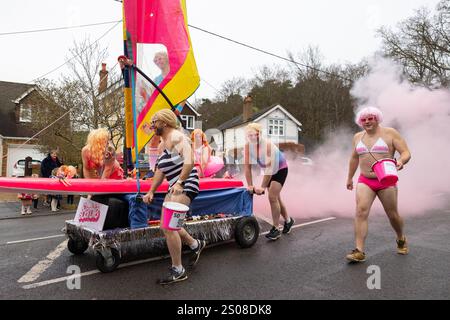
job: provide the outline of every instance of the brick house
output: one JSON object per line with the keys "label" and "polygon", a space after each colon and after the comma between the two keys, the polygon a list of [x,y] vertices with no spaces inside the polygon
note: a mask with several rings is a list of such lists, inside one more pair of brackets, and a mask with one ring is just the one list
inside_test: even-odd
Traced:
{"label": "brick house", "polygon": [[34,134],[30,128],[30,124],[32,120],[32,111],[37,99],[43,99],[34,85],[19,83],[0,81],[0,117],[1,121],[0,128],[0,153],[2,156],[0,160],[0,176],[11,176],[13,167],[17,160],[24,159],[28,156],[41,161],[45,156],[40,150],[34,139],[29,140]]}

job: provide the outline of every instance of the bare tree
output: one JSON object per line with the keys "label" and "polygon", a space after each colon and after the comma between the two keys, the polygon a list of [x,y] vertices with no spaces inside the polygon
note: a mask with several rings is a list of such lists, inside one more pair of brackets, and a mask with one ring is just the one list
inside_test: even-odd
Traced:
{"label": "bare tree", "polygon": [[450,0],[441,0],[437,6],[434,14],[423,8],[416,11],[415,15],[401,22],[395,31],[385,27],[377,30],[383,41],[383,52],[387,55],[392,57],[403,65],[405,72],[411,81],[416,83],[420,83],[430,87],[450,87]]}
{"label": "bare tree", "polygon": [[246,92],[248,89],[248,81],[245,79],[241,77],[235,77],[233,78],[225,81],[222,85],[220,90],[220,94],[217,96],[216,100],[225,101],[231,96],[237,95],[244,96]]}
{"label": "bare tree", "polygon": [[[61,153],[65,153],[72,159],[79,161],[80,151],[84,144],[88,132],[93,129],[101,127],[107,128],[111,134],[116,148],[122,139],[124,131],[124,117],[123,94],[119,75],[111,69],[108,74],[108,81],[110,85],[103,92],[99,94],[100,73],[102,62],[107,58],[107,50],[100,47],[97,42],[92,43],[88,39],[76,44],[70,51],[73,57],[68,63],[70,72],[61,77],[60,82],[42,80],[37,84],[45,100],[45,107],[36,110],[34,126],[36,131],[46,128],[39,136],[40,144],[47,148],[59,147]],[[52,125],[48,126],[64,114],[68,115]]]}

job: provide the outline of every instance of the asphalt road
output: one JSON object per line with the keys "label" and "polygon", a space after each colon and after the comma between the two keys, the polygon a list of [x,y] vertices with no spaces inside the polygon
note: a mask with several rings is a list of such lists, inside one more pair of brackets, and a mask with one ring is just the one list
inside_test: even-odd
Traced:
{"label": "asphalt road", "polygon": [[[450,206],[441,210],[426,212],[423,216],[406,218],[406,230],[410,243],[410,254],[406,256],[397,255],[395,251],[395,237],[386,217],[381,214],[373,214],[370,219],[367,249],[368,259],[364,264],[348,265],[343,257],[353,246],[353,227],[351,219],[339,218],[304,226],[298,226],[305,221],[297,221],[297,226],[290,234],[274,242],[267,241],[262,235],[251,249],[240,249],[234,241],[206,248],[196,268],[190,272],[188,280],[167,286],[157,285],[156,281],[167,269],[169,262],[168,258],[150,257],[136,257],[127,260],[115,272],[104,274],[97,272],[94,253],[89,250],[84,255],[74,256],[66,249],[61,229],[64,225],[64,221],[73,217],[74,212],[35,216],[15,219],[0,219],[0,299],[189,299],[246,300],[260,299],[264,300],[279,299],[450,299]],[[72,265],[79,266],[81,270],[80,289],[68,289],[67,268]],[[374,267],[379,271],[379,289],[369,289],[367,284],[373,274],[367,272]],[[267,231],[269,226],[261,219],[262,232]]]}

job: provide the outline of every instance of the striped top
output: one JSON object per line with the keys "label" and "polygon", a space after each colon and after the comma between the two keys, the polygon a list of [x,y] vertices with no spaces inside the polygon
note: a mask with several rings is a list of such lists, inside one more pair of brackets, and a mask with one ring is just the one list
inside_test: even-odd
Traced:
{"label": "striped top", "polygon": [[[169,189],[172,188],[179,178],[184,164],[184,159],[177,151],[171,152],[165,149],[161,155],[159,156],[156,164],[157,168],[163,172],[166,177],[169,184]],[[186,180],[184,184],[184,192],[188,192],[186,191],[197,193],[199,192],[199,179],[196,167],[193,167],[192,171]]]}

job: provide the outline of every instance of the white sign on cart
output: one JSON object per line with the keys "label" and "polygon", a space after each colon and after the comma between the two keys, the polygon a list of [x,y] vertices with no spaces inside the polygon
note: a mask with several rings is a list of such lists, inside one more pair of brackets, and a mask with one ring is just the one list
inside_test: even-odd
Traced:
{"label": "white sign on cart", "polygon": [[78,224],[97,231],[102,231],[108,210],[108,206],[94,201],[83,197],[81,197],[79,203],[75,217],[74,221]]}

